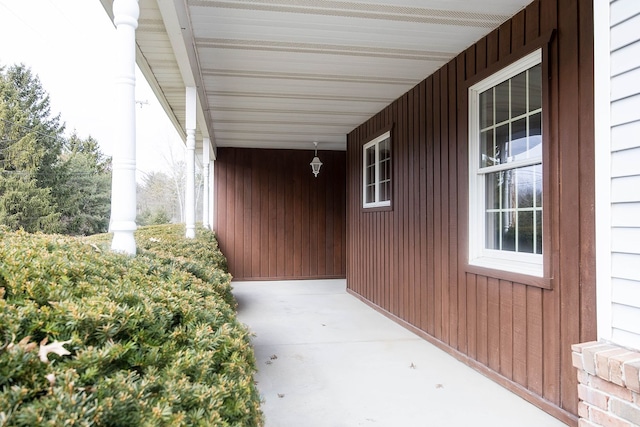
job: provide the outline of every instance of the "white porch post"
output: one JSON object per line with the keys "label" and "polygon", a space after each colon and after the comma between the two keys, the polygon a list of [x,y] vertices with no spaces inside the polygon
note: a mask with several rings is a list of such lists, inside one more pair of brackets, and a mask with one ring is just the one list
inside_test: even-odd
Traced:
{"label": "white porch post", "polygon": [[208,229],[210,228],[209,213],[209,188],[210,180],[209,176],[210,170],[210,138],[203,138],[203,190],[202,192],[203,196],[203,200],[202,204],[203,208],[203,226]]}
{"label": "white porch post", "polygon": [[138,25],[139,9],[138,0],[115,0],[113,4],[114,23],[116,27],[117,48],[116,81],[116,105],[114,115],[115,126],[112,167],[112,188],[110,230],[114,233],[111,246],[112,250],[132,255],[136,254],[136,245],[134,237],[136,213],[136,182],[135,178],[136,158],[135,81],[135,31]]}
{"label": "white porch post", "polygon": [[195,153],[196,141],[195,142],[196,120],[197,93],[195,87],[186,87],[186,129],[187,135],[186,146],[187,150],[186,157],[186,187],[185,206],[186,238],[195,238]]}

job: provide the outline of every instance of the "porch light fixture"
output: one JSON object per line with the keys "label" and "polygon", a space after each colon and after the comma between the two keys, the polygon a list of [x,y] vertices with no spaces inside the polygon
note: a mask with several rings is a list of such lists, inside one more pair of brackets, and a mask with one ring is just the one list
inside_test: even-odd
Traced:
{"label": "porch light fixture", "polygon": [[314,142],[315,150],[315,156],[311,162],[310,165],[312,169],[312,173],[314,174],[314,177],[317,177],[319,173],[321,167],[323,163],[320,160],[317,155],[317,148],[318,142]]}

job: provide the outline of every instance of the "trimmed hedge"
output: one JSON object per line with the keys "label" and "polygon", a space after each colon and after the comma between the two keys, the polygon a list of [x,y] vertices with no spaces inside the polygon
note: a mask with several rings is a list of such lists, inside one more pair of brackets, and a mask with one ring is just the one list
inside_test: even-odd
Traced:
{"label": "trimmed hedge", "polygon": [[224,258],[217,249],[214,233],[198,230],[199,247],[192,259],[190,251],[196,242],[184,242],[176,236],[176,226],[142,228],[138,234],[140,256],[129,257],[104,250],[104,236],[87,241],[65,237],[0,230],[0,425],[17,426],[53,425],[146,426],[200,425],[205,426],[262,426],[260,398],[254,383],[255,362],[247,330],[236,321],[233,307],[227,302],[231,297],[228,273],[216,268],[207,273],[207,263],[214,259],[217,266],[225,267]]}
{"label": "trimmed hedge", "polygon": [[236,302],[232,294],[230,285],[231,277],[228,273],[228,267],[226,257],[221,253],[214,233],[202,227],[198,227],[196,239],[185,239],[185,226],[181,224],[170,224],[168,225],[156,225],[141,227],[136,232],[136,239],[138,250],[138,254],[158,260],[165,265],[170,265],[185,270],[211,285],[229,305],[236,309]]}

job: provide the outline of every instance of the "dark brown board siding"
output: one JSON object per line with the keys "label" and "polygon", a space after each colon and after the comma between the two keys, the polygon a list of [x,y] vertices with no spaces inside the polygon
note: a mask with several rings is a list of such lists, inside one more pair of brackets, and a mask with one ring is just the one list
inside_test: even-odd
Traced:
{"label": "dark brown board siding", "polygon": [[345,164],[346,153],[341,151],[318,151],[323,165],[317,179],[313,175],[309,164],[313,157],[313,151],[293,150],[218,148],[214,171],[214,225],[222,251],[227,256],[230,271],[236,280],[256,280],[344,278],[346,274],[346,247]]}
{"label": "dark brown board siding", "polygon": [[[573,0],[537,0],[348,135],[347,152],[348,289],[401,323],[405,323],[461,359],[569,424],[577,424],[577,381],[570,357],[570,345],[596,338],[594,307],[595,288],[594,223],[593,47],[592,2]],[[467,91],[470,84],[498,70],[547,39],[543,66],[546,70],[544,179],[545,185],[545,258],[551,288],[534,286],[523,279],[486,274],[467,268],[468,220],[468,116]],[[361,208],[362,146],[381,130],[392,126],[393,186],[392,210],[368,212]]]}

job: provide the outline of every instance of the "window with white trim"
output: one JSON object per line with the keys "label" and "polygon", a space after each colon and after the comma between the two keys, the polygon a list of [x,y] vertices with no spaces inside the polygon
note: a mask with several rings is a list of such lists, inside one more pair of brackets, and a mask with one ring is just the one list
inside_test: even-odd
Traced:
{"label": "window with white trim", "polygon": [[469,146],[469,264],[536,276],[543,277],[542,238],[543,229],[542,164],[543,141],[542,132],[542,94],[541,51],[537,50],[486,79],[469,88],[470,123]]}
{"label": "window with white trim", "polygon": [[388,131],[364,145],[363,150],[363,207],[366,208],[391,206],[391,144],[390,131]]}

